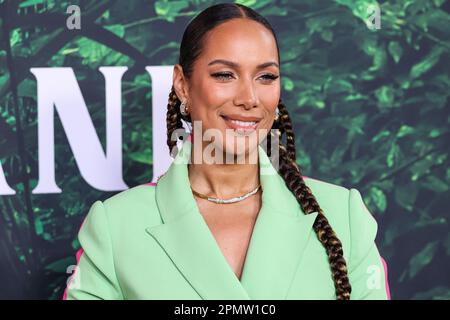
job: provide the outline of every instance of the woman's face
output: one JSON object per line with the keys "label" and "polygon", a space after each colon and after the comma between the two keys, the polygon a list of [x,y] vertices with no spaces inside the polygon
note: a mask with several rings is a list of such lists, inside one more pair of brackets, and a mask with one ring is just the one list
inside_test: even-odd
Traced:
{"label": "woman's face", "polygon": [[[183,78],[180,65],[176,65],[174,71],[174,86],[178,96],[183,101],[187,102],[192,121],[194,133],[197,129],[196,124],[201,124],[201,136],[206,141],[205,131],[210,129],[222,139],[213,138],[214,141],[203,142],[204,145],[214,144],[215,150],[229,156],[247,155],[257,151],[257,145],[265,138],[273,124],[276,109],[280,96],[280,75],[278,54],[275,40],[270,31],[257,22],[247,19],[234,19],[220,25],[206,34],[203,51],[194,64],[191,79]],[[240,123],[232,120],[245,121]]]}

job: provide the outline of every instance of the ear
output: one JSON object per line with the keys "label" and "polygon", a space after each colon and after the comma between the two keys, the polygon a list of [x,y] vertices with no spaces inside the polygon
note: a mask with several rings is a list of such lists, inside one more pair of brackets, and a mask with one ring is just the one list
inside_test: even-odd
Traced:
{"label": "ear", "polygon": [[188,83],[186,78],[184,75],[182,68],[180,64],[176,64],[174,67],[173,74],[173,86],[176,94],[181,102],[186,101],[188,101],[189,97],[188,90]]}

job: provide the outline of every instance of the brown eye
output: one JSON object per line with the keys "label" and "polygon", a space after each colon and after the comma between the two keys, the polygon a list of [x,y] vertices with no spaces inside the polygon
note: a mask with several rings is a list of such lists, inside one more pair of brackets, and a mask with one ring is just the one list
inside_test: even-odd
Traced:
{"label": "brown eye", "polygon": [[232,76],[232,74],[228,73],[216,73],[212,74],[213,77],[220,80],[229,80]]}
{"label": "brown eye", "polygon": [[278,75],[270,74],[266,74],[262,76],[265,80],[267,80],[272,81],[278,78],[279,77]]}

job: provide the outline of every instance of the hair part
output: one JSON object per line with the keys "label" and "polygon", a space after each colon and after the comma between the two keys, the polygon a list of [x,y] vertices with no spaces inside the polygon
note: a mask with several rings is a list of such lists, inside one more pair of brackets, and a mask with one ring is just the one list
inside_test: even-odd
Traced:
{"label": "hair part", "polygon": [[[296,162],[296,155],[295,136],[292,124],[287,108],[280,98],[278,108],[280,113],[278,120],[274,122],[272,129],[277,129],[280,137],[275,137],[272,130],[267,138],[269,157],[271,153],[270,147],[272,138],[280,139],[279,148],[279,154],[280,162],[279,173],[294,196],[305,214],[309,214],[313,212],[319,212],[314,223],[313,227],[318,239],[324,247],[330,264],[331,275],[335,288],[336,300],[350,300],[351,288],[348,277],[347,265],[343,255],[342,244],[333,230],[323,211],[320,207],[310,188],[306,185],[300,168]],[[196,16],[188,25],[183,35],[180,50],[179,63],[182,67],[184,76],[189,79],[192,74],[193,65],[203,50],[205,35],[217,26],[232,19],[240,18],[249,19],[258,22],[269,30],[274,36],[279,57],[279,50],[278,41],[273,29],[267,20],[252,9],[243,5],[235,3],[222,3],[208,7]],[[190,116],[183,116],[179,109],[181,102],[178,98],[172,85],[168,101],[168,107],[166,119],[167,125],[167,144],[173,158],[177,153],[177,142],[171,138],[175,130],[183,128],[182,120],[192,123]],[[281,142],[284,135],[287,144],[285,145]]]}

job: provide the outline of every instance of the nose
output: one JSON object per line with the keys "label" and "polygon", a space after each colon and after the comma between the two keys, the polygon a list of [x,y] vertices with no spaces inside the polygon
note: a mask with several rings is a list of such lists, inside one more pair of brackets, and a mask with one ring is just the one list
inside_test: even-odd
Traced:
{"label": "nose", "polygon": [[258,103],[258,99],[251,79],[247,80],[243,80],[239,86],[239,91],[234,100],[234,104],[238,106],[242,106],[246,109],[250,109],[254,107],[257,107]]}

